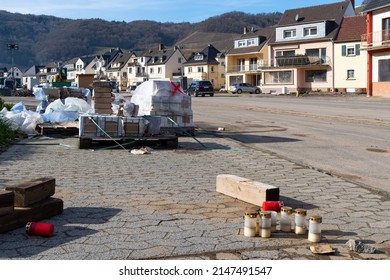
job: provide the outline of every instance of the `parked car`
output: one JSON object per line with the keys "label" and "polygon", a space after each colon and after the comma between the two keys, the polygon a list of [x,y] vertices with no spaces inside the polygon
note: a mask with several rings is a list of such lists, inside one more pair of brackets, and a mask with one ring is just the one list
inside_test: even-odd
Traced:
{"label": "parked car", "polygon": [[207,95],[214,96],[214,88],[211,82],[207,80],[203,80],[199,81],[193,81],[190,85],[187,90],[187,94],[190,95],[192,95],[196,97],[199,95],[204,96],[207,94]]}
{"label": "parked car", "polygon": [[233,94],[238,93],[236,94],[241,94],[242,92],[246,92],[258,94],[261,92],[261,89],[257,86],[247,83],[238,83],[231,85],[229,89]]}

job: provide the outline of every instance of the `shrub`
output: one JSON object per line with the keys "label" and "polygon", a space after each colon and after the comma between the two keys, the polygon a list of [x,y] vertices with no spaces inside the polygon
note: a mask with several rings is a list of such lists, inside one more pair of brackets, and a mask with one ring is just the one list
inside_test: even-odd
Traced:
{"label": "shrub", "polygon": [[[16,136],[15,132],[11,129],[10,125],[7,120],[2,118],[0,114],[0,151],[3,150],[10,145],[12,141],[15,137]],[[4,100],[0,97],[0,112],[5,106],[8,110],[13,107],[11,106],[13,105],[4,104]]]}

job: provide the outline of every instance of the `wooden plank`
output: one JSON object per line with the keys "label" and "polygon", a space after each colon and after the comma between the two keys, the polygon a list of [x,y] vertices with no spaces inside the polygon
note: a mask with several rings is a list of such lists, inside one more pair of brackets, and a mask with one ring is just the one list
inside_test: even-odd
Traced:
{"label": "wooden plank", "polygon": [[55,178],[49,177],[40,178],[29,181],[24,182],[14,185],[6,187],[6,190],[13,191],[15,195],[14,204],[15,207],[24,207],[28,206],[45,199],[55,194]]}
{"label": "wooden plank", "polygon": [[11,214],[14,212],[14,194],[12,191],[0,190],[0,216]]}
{"label": "wooden plank", "polygon": [[2,233],[13,230],[18,228],[23,227],[29,222],[33,222],[43,220],[61,214],[63,211],[63,200],[56,198],[49,198],[28,207],[16,207],[12,214],[0,217],[0,233]]}
{"label": "wooden plank", "polygon": [[279,188],[274,186],[248,179],[233,175],[226,174],[222,174],[217,176],[216,191],[240,200],[259,206],[261,206],[264,201],[279,201]]}

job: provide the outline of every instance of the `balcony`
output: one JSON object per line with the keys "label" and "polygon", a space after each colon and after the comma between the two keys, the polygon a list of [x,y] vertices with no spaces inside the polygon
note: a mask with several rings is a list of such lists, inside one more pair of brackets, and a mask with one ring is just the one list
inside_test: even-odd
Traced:
{"label": "balcony", "polygon": [[384,30],[380,31],[361,35],[361,41],[362,49],[370,50],[375,49],[386,49],[390,48],[390,30]]}

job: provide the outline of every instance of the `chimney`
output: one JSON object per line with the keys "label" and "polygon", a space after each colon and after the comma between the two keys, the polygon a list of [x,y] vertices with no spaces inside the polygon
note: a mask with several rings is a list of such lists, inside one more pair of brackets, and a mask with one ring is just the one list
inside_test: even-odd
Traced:
{"label": "chimney", "polygon": [[249,27],[245,26],[244,25],[243,34],[246,34],[248,32],[248,28]]}
{"label": "chimney", "polygon": [[159,44],[159,51],[162,51],[164,49],[164,45],[163,44]]}

